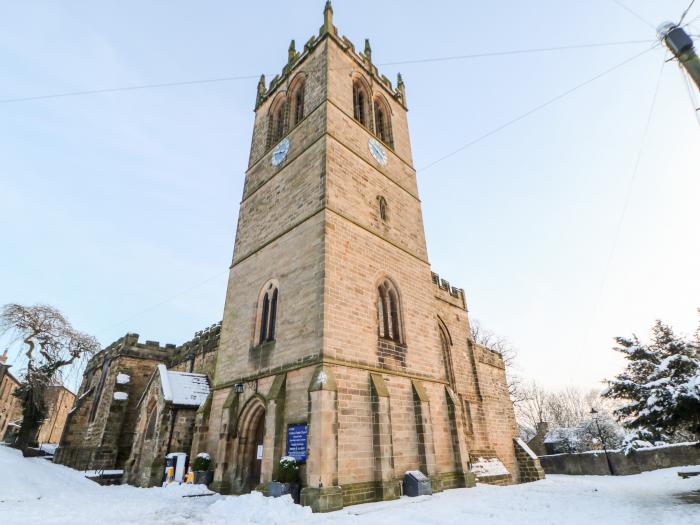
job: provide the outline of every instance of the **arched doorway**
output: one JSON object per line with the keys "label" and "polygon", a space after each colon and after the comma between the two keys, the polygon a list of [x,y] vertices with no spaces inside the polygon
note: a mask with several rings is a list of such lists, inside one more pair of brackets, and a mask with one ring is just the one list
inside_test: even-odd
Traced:
{"label": "arched doorway", "polygon": [[265,425],[264,411],[259,417],[253,433],[254,437],[254,454],[251,454],[249,468],[250,474],[248,482],[247,490],[251,491],[260,483],[261,477],[262,456]]}
{"label": "arched doorway", "polygon": [[242,492],[250,492],[261,483],[261,471],[264,435],[265,435],[265,407],[261,399],[257,397],[250,400],[242,412],[239,422],[239,443],[238,466],[238,485]]}

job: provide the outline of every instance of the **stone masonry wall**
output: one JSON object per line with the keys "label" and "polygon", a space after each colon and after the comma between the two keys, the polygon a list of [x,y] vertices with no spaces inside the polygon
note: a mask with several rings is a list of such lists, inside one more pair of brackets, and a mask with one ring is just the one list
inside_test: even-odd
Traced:
{"label": "stone masonry wall", "polygon": [[[689,444],[670,445],[662,447],[653,447],[649,449],[639,449],[628,455],[618,451],[609,451],[608,453],[615,475],[630,475],[662,468],[666,468],[700,464],[700,443]],[[548,455],[539,457],[542,466],[547,474],[589,475],[610,475],[605,455],[602,451],[581,453]]]}
{"label": "stone masonry wall", "polygon": [[[21,418],[22,414],[20,399],[13,395],[14,390],[19,386],[19,381],[14,378],[11,374],[7,373],[2,374],[3,370],[0,370],[0,441],[4,439],[9,424]],[[0,367],[4,367],[5,365],[0,364]]]}
{"label": "stone masonry wall", "polygon": [[[79,469],[121,468],[128,457],[131,448],[138,400],[156,365],[166,360],[169,352],[174,346],[162,347],[156,342],[139,343],[137,334],[128,334],[94,356],[87,365],[74,407],[69,413],[55,461]],[[120,373],[129,376],[129,383],[117,384],[117,377]],[[125,392],[128,397],[124,401],[113,398],[115,391]],[[96,408],[93,419],[89,418],[94,404]],[[104,372],[105,376],[100,388],[101,377]]]}
{"label": "stone masonry wall", "polygon": [[47,415],[39,430],[37,439],[38,443],[59,443],[64,428],[68,414],[74,403],[77,396],[62,386],[53,386],[48,389],[46,400],[47,406]]}

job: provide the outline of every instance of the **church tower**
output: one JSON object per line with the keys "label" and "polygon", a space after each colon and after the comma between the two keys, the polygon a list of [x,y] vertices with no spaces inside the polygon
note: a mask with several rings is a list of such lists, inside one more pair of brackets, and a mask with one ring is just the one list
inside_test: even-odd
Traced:
{"label": "church tower", "polygon": [[252,144],[239,215],[212,396],[199,415],[193,452],[208,451],[216,467],[214,489],[235,494],[268,487],[277,477],[280,458],[293,455],[301,466],[301,502],[318,511],[334,510],[348,504],[400,497],[404,472],[419,470],[431,479],[433,490],[473,485],[469,451],[501,463],[500,482],[518,481],[514,446],[515,426],[500,355],[472,343],[463,291],[440,279],[430,268],[409,137],[405,88],[400,75],[395,86],[376,69],[368,40],[361,53],[334,27],[332,5],[327,1],[321,30],[298,50],[292,40],[282,75],[258,83]]}

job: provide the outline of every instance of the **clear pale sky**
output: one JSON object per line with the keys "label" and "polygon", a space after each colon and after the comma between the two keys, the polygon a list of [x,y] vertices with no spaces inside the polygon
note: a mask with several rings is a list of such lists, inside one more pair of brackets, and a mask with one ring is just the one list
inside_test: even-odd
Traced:
{"label": "clear pale sky", "polygon": [[[518,347],[521,372],[551,387],[574,385],[593,388],[623,365],[611,348],[613,335],[646,334],[656,317],[689,334],[697,325],[700,302],[700,244],[698,240],[700,185],[700,130],[676,63],[666,63],[637,176],[633,172],[665,51],[659,47],[429,169],[420,168],[652,46],[656,32],[613,1],[385,2],[334,0],[335,25],[361,49],[365,36],[371,39],[375,63],[556,46],[641,40],[647,43],[380,67],[392,80],[400,70],[406,84],[413,149],[432,269],[466,291],[471,315]],[[96,335],[105,346],[128,331],[150,339],[181,344],[199,329],[220,320],[250,142],[257,77],[243,80],[0,104],[0,303],[49,303],[60,308],[79,329]],[[290,39],[300,47],[321,26],[323,2],[123,1],[4,1],[0,23],[0,100],[65,92],[267,73],[268,80],[283,68]],[[625,1],[654,26],[679,17],[688,0]],[[687,19],[700,15],[697,5]]]}

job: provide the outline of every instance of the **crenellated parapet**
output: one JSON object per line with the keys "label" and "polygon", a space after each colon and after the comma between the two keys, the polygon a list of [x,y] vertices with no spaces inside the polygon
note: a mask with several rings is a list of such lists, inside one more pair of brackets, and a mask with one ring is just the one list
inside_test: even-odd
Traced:
{"label": "crenellated parapet", "polygon": [[463,307],[466,309],[466,300],[463,288],[454,287],[450,285],[450,282],[444,279],[440,278],[439,274],[431,271],[431,276],[433,284],[437,286],[438,290],[448,297],[452,298],[457,299],[461,301]]}
{"label": "crenellated parapet", "polygon": [[173,344],[169,344],[161,345],[158,341],[148,340],[144,342],[139,342],[140,335],[136,333],[127,333],[106,347],[96,354],[88,361],[85,372],[86,374],[95,369],[101,366],[105,359],[113,360],[118,357],[128,357],[161,361],[166,361],[169,355],[177,346]]}
{"label": "crenellated parapet", "polygon": [[281,73],[272,78],[268,86],[264,75],[261,76],[257,86],[255,110],[275,92],[279,86],[284,84],[289,78],[293,70],[308,57],[315,48],[326,38],[331,38],[355,60],[358,66],[364,70],[375,82],[383,86],[390,96],[406,108],[406,102],[405,85],[399,72],[395,89],[389,78],[379,73],[378,69],[372,61],[372,50],[368,39],[366,39],[363,52],[356,51],[354,44],[345,36],[340,35],[337,28],[333,24],[333,9],[330,1],[327,1],[324,11],[324,22],[319,31],[318,35],[312,35],[306,42],[302,50],[297,52],[295,40],[291,41],[288,51],[288,60]]}
{"label": "crenellated parapet", "polygon": [[178,365],[185,361],[194,359],[195,357],[214,352],[218,349],[221,330],[221,321],[195,333],[193,339],[176,348],[169,360],[169,366],[173,367]]}

